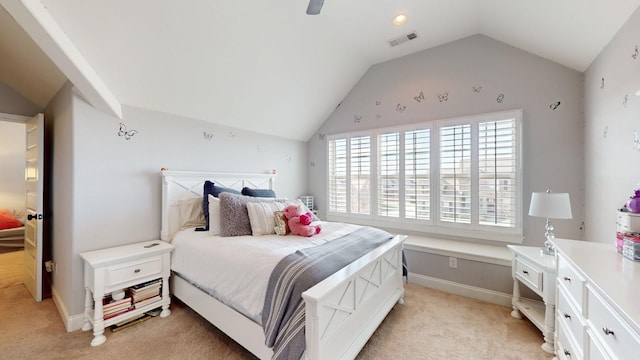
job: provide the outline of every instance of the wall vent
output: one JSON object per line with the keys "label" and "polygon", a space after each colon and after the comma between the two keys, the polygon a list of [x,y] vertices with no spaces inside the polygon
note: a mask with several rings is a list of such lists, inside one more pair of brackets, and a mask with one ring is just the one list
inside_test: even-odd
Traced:
{"label": "wall vent", "polygon": [[389,40],[386,42],[392,47],[394,47],[402,44],[410,40],[414,40],[418,37],[417,33],[415,31],[408,34],[403,35],[400,37]]}

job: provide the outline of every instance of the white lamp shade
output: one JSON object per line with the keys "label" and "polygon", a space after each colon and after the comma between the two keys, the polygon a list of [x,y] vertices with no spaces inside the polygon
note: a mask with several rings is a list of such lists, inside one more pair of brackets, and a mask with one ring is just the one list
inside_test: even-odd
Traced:
{"label": "white lamp shade", "polygon": [[531,216],[555,219],[571,219],[572,215],[569,194],[565,193],[537,192],[532,192],[529,214]]}

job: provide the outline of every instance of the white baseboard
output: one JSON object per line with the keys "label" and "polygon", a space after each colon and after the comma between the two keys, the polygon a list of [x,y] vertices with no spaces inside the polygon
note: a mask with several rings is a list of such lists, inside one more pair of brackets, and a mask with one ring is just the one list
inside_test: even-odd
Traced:
{"label": "white baseboard", "polygon": [[512,294],[507,294],[495,291],[472,286],[441,279],[431,277],[424,275],[409,272],[408,277],[410,283],[419,285],[454,294],[504,306],[511,307],[512,303]]}
{"label": "white baseboard", "polygon": [[55,305],[58,311],[65,326],[67,332],[71,332],[76,331],[81,329],[84,323],[84,314],[69,315],[66,307],[64,303],[61,299],[55,287],[52,286],[52,298]]}

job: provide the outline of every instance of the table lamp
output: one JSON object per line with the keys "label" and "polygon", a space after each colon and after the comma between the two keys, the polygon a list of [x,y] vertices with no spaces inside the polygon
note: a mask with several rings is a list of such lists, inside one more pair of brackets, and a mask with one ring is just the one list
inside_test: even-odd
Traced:
{"label": "table lamp", "polygon": [[571,219],[572,217],[571,207],[569,195],[568,193],[552,193],[549,189],[545,192],[532,192],[529,214],[530,216],[546,218],[545,233],[545,241],[543,251],[544,254],[553,255],[555,254],[555,250],[551,241],[554,238],[553,229],[550,219]]}

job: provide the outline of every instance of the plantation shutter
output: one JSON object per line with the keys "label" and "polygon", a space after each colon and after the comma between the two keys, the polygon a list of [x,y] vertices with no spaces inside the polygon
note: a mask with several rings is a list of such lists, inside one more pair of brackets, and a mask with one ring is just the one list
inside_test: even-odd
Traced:
{"label": "plantation shutter", "polygon": [[346,213],[347,209],[347,138],[340,138],[342,139],[330,140],[328,143],[328,170],[329,174],[328,185],[329,190],[328,209],[331,212],[335,212]]}
{"label": "plantation shutter", "polygon": [[354,214],[371,214],[370,198],[371,196],[370,178],[371,162],[371,136],[359,136],[357,137],[352,137],[350,143],[350,182],[351,186],[350,197],[350,212]]}
{"label": "plantation shutter", "polygon": [[440,128],[440,201],[439,208],[441,221],[446,222],[469,224],[471,219],[471,126],[470,124],[446,126]]}
{"label": "plantation shutter", "polygon": [[517,151],[519,144],[517,144],[516,123],[515,119],[484,122],[478,124],[479,176],[479,224],[506,227],[516,227],[517,212],[516,208],[517,204]]}
{"label": "plantation shutter", "polygon": [[378,138],[378,191],[377,195],[378,207],[378,215],[388,217],[398,218],[400,215],[400,153],[400,133],[396,132],[381,134]]}
{"label": "plantation shutter", "polygon": [[431,144],[430,135],[430,129],[417,130],[405,132],[405,175],[404,179],[405,183],[405,218],[409,219],[430,220],[430,151]]}

